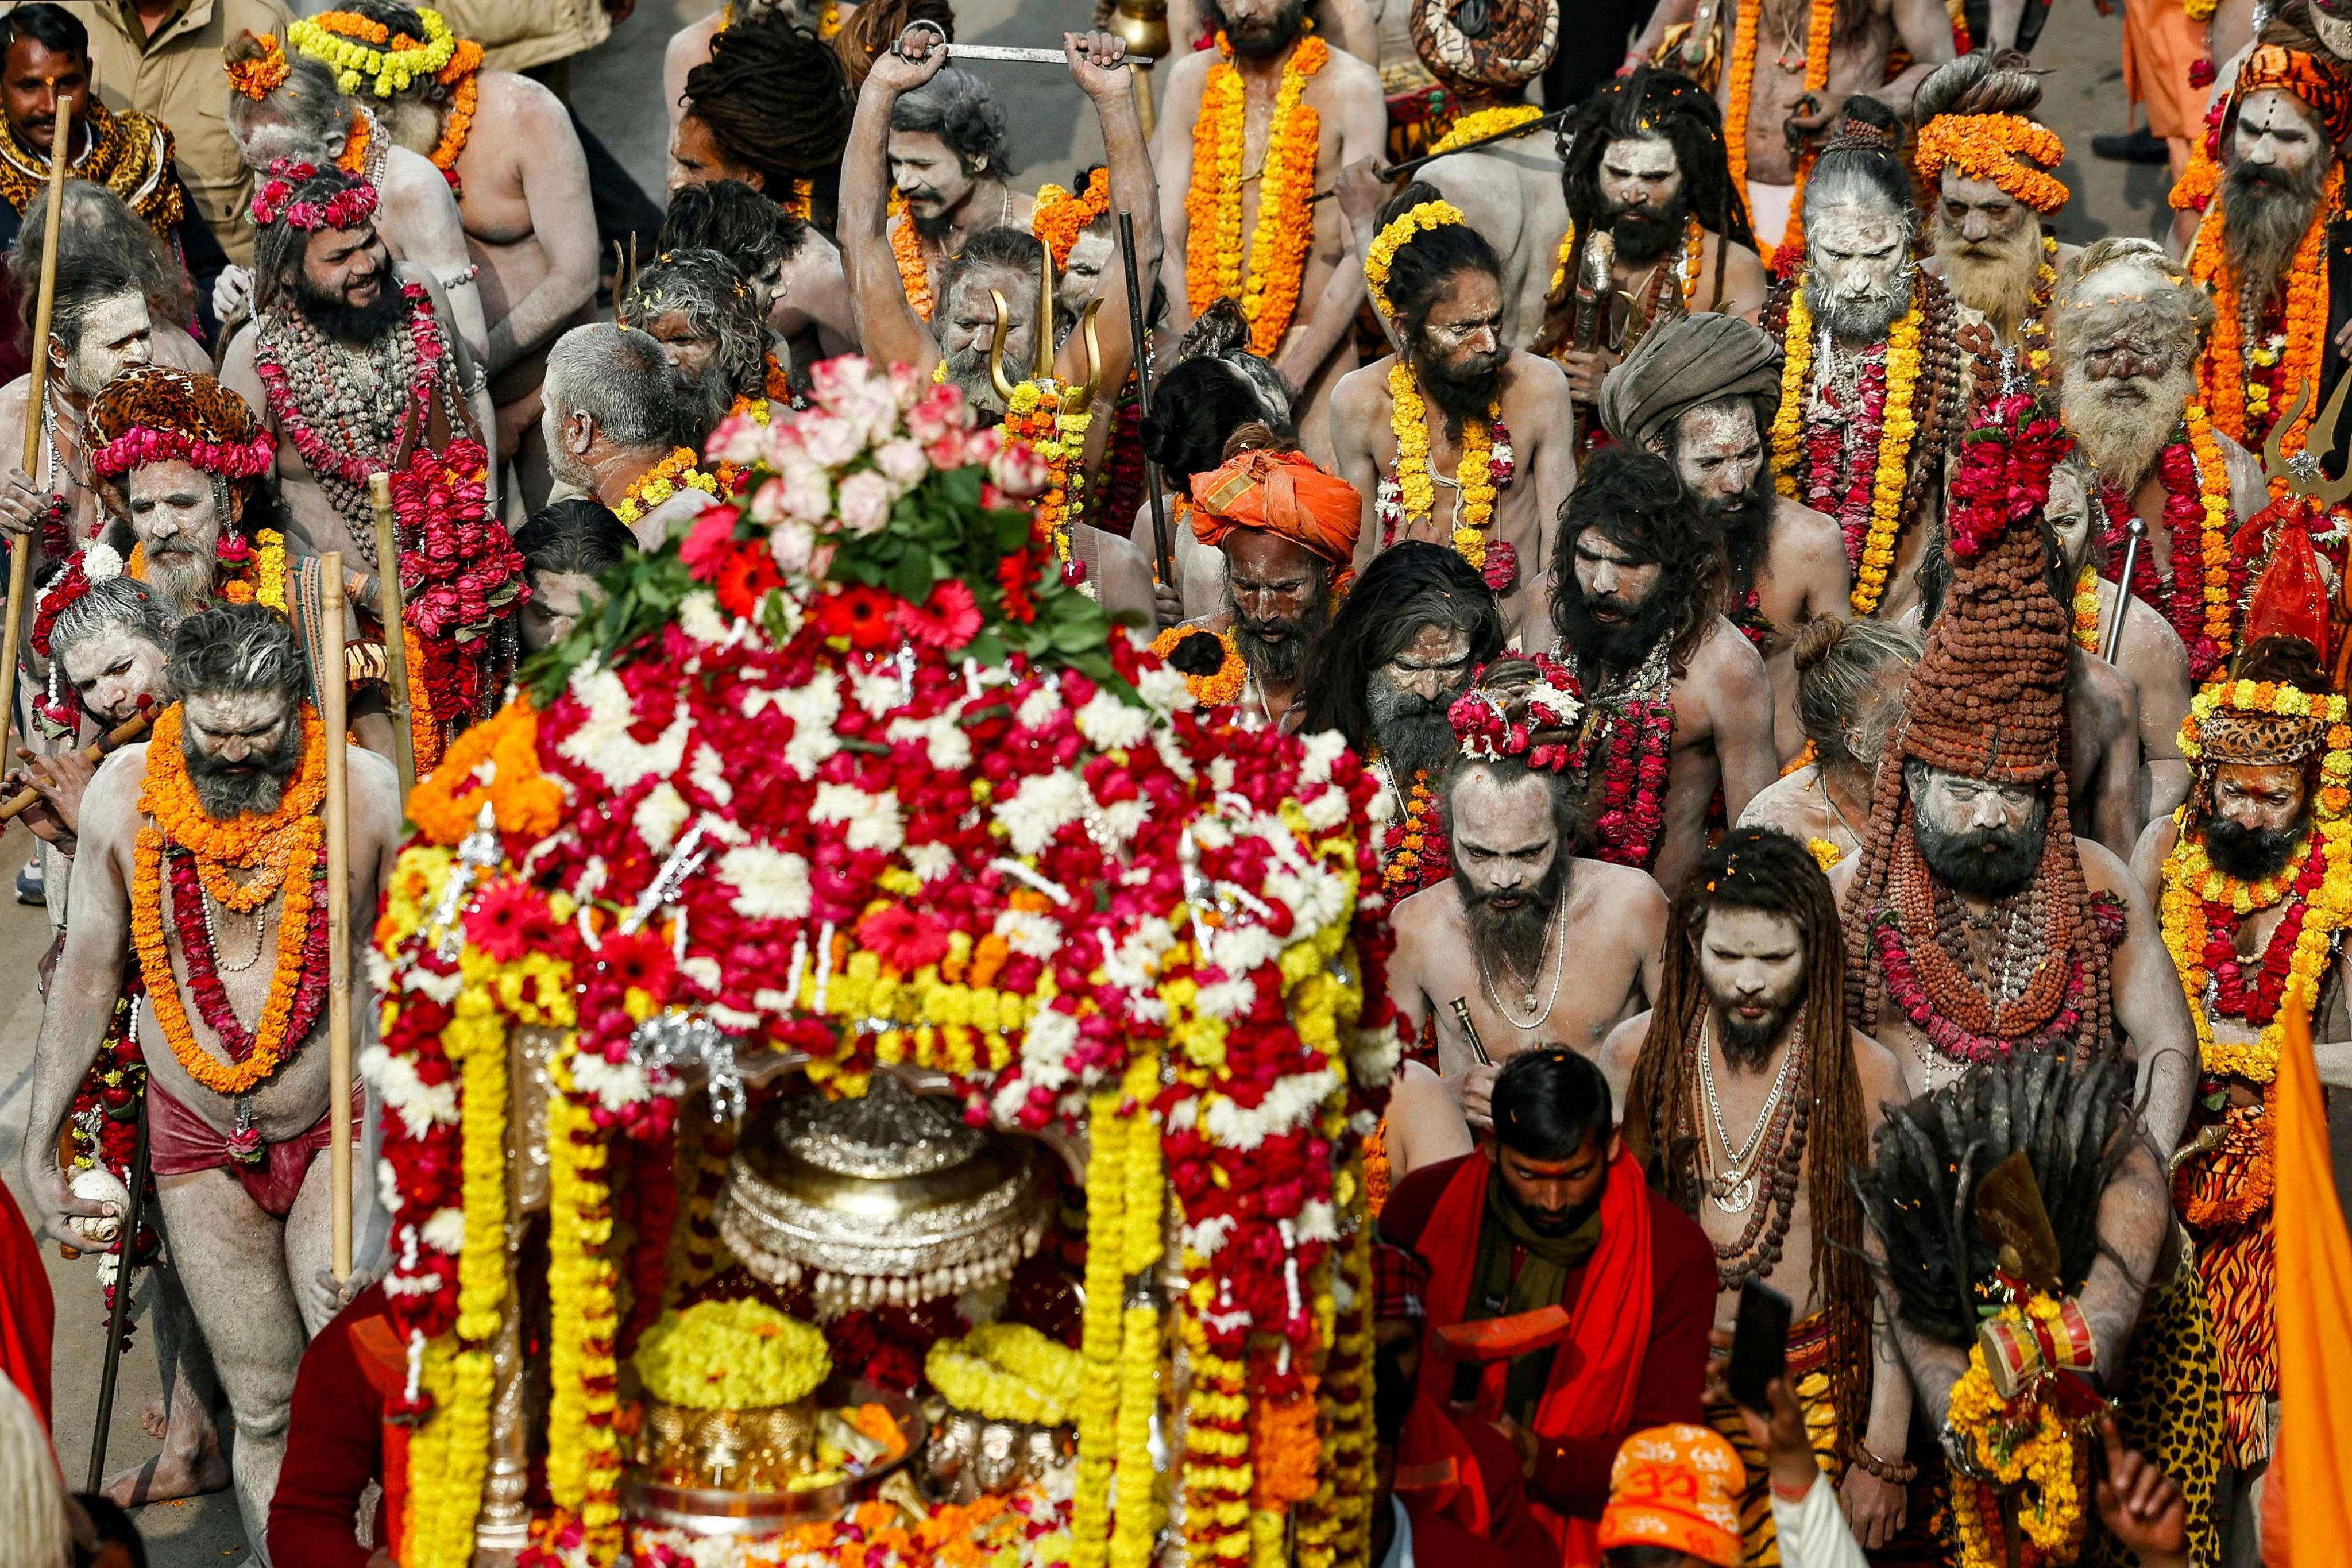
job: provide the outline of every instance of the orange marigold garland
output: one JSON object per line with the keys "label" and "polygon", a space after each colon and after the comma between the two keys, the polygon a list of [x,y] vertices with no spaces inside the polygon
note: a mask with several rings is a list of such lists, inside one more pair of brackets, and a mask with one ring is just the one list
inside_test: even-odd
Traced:
{"label": "orange marigold garland", "polygon": [[[2279,331],[2284,344],[2277,365],[2265,375],[2262,410],[2250,409],[2249,387],[2256,376],[2247,340],[2242,283],[2228,259],[2226,205],[2217,224],[2210,217],[2200,227],[2189,264],[2190,279],[2212,291],[2217,318],[2200,365],[2200,393],[2215,427],[2244,446],[2262,447],[2284,404],[2300,385],[2316,386],[2326,340],[2328,294],[2324,250],[2327,227],[2343,208],[2344,170],[2340,163],[2330,165],[2314,219],[2298,246],[2288,274]],[[2280,438],[2283,455],[2303,451],[2316,398]],[[2285,498],[2285,476],[2272,479],[2273,500]]]}
{"label": "orange marigold garland", "polygon": [[1991,183],[2043,216],[2057,212],[2069,200],[2067,187],[2046,171],[2057,167],[2065,156],[2063,141],[2053,130],[2021,114],[1938,114],[1918,132],[1915,164],[1924,191],[1934,191],[1947,164],[1955,166],[1969,179]]}
{"label": "orange marigold garland", "polygon": [[1211,68],[1193,132],[1193,168],[1185,203],[1190,226],[1186,267],[1187,302],[1196,316],[1216,299],[1237,298],[1251,326],[1251,348],[1269,358],[1276,352],[1293,320],[1315,225],[1315,209],[1307,203],[1313,191],[1320,133],[1319,111],[1303,100],[1307,83],[1327,63],[1330,47],[1312,33],[1300,39],[1283,67],[1262,166],[1257,222],[1245,247],[1241,231],[1245,139],[1244,90],[1227,40],[1222,32],[1215,41],[1223,59]]}
{"label": "orange marigold garland", "polygon": [[1056,269],[1066,268],[1077,238],[1108,212],[1109,197],[1107,169],[1098,165],[1090,172],[1083,192],[1074,193],[1052,182],[1042,185],[1037,193],[1032,222],[1032,234],[1047,247]]}
{"label": "orange marigold garland", "polygon": [[890,230],[890,244],[908,303],[919,318],[929,322],[933,313],[935,301],[929,277],[928,265],[911,216],[902,211]]}
{"label": "orange marigold garland", "polygon": [[[1760,3],[1738,5],[1724,119],[1726,153],[1731,184],[1743,203],[1748,202],[1748,135]],[[1808,17],[1804,83],[1805,91],[1820,95],[1828,85],[1836,0],[1811,0]],[[1787,227],[1777,248],[1765,256],[1769,266],[1801,245],[1802,187],[1814,156],[1810,147],[1799,158],[1794,174],[1795,194],[1791,202]]]}
{"label": "orange marigold garland", "polygon": [[1197,703],[1205,709],[1228,706],[1239,701],[1245,684],[1246,669],[1231,630],[1213,634],[1200,626],[1180,626],[1164,630],[1151,646],[1154,655],[1168,659],[1176,647],[1196,637],[1213,637],[1223,651],[1222,662],[1213,672],[1204,675],[1184,674],[1184,679]]}

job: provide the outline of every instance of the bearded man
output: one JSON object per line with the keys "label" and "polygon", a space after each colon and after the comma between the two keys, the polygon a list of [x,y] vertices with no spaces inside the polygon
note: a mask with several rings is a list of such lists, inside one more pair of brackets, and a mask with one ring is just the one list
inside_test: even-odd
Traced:
{"label": "bearded man", "polygon": [[1427,185],[1412,184],[1387,205],[1380,236],[1367,250],[1366,274],[1376,305],[1388,320],[1401,350],[1347,375],[1332,396],[1330,429],[1337,469],[1367,498],[1356,563],[1409,538],[1445,543],[1461,552],[1501,599],[1507,634],[1529,641],[1547,614],[1541,585],[1551,558],[1551,533],[1575,479],[1573,418],[1567,382],[1554,364],[1511,348],[1501,337],[1501,268],[1487,242]]}
{"label": "bearded man", "polygon": [[[1984,486],[1955,499],[1951,526],[1954,579],[1909,684],[1895,754],[1882,760],[1863,850],[1832,873],[1845,921],[1849,1021],[1893,1051],[1912,1097],[1954,1082],[1974,1064],[2041,1054],[2069,1061],[2118,1049],[2137,1063],[2146,1139],[2125,1150],[2098,1205],[2099,1257],[2079,1295],[2102,1374],[2112,1388],[2169,1227],[2161,1152],[2175,1147],[2195,1078],[2191,1021],[2144,891],[2116,854],[2074,834],[2062,763],[2069,651],[2066,612],[2049,591],[2042,525],[2008,500],[2019,487],[2038,488],[2064,441],[2020,394],[2000,396],[1969,442]],[[1915,1331],[1905,1320],[1903,1346],[1931,1431],[1941,1426],[1967,1352]]]}
{"label": "bearded man", "polygon": [[1218,469],[1193,477],[1190,515],[1192,532],[1202,547],[1219,553],[1225,564],[1226,605],[1219,615],[1187,621],[1162,633],[1152,647],[1182,672],[1202,707],[1240,706],[1242,720],[1296,733],[1306,712],[1304,678],[1331,622],[1332,605],[1354,554],[1361,502],[1356,488],[1318,469],[1299,452],[1260,447],[1239,452]]}
{"label": "bearded man", "polygon": [[[1933,69],[1955,58],[1951,20],[1942,0],[1891,0],[1886,4],[1814,5],[1811,0],[1727,0],[1708,11],[1712,36],[1704,41],[1720,63],[1714,92],[1722,107],[1732,188],[1749,216],[1766,258],[1796,237],[1790,219],[1840,110],[1852,94],[1867,93],[1899,114]],[[1697,0],[1663,0],[1633,47],[1636,56],[1658,59],[1667,26],[1693,23]],[[1888,64],[1898,45],[1912,63],[1889,80]]]}
{"label": "bearded man", "polygon": [[[2210,300],[2151,241],[2111,238],[2095,242],[2073,263],[2059,289],[2054,359],[2061,415],[2097,481],[2095,533],[2104,577],[2120,574],[2128,522],[2136,514],[2146,529],[2131,586],[2134,595],[2158,609],[2188,652],[2190,678],[2200,682],[2216,672],[2228,654],[2234,611],[2226,574],[2207,559],[2203,542],[2210,530],[2227,537],[2266,503],[2260,464],[2220,428],[2198,393],[2198,360],[2215,315]],[[2136,683],[2160,688],[2163,650],[2133,630],[2137,616],[2126,622],[2126,669]],[[2113,615],[2113,592],[2101,592],[2101,624]],[[2186,788],[2185,776],[2174,775],[2168,794],[2176,805]]]}
{"label": "bearded man", "polygon": [[[1563,672],[1550,661],[1507,658],[1487,667],[1450,712],[1460,749],[1436,781],[1436,825],[1453,877],[1403,900],[1392,917],[1398,941],[1390,973],[1391,990],[1412,1035],[1433,1052],[1442,1075],[1474,1128],[1487,1128],[1496,1066],[1529,1050],[1563,1045],[1593,1058],[1611,1031],[1658,994],[1666,899],[1645,872],[1591,858],[1586,805],[1568,761],[1581,710]],[[1563,987],[1566,950],[1577,948],[1577,984]]]}
{"label": "bearded man", "polygon": [[[151,363],[152,323],[142,283],[126,261],[101,254],[61,256],[55,281],[42,410],[30,410],[31,383],[29,374],[0,388],[0,440],[16,443],[9,450],[21,458],[26,418],[41,418],[44,427],[37,476],[28,476],[11,460],[7,481],[0,490],[0,527],[41,552],[35,559],[58,559],[91,533],[101,516],[101,503],[89,477],[85,420],[92,399],[120,371]],[[33,301],[28,295],[20,300],[29,335]]]}
{"label": "bearded man", "polygon": [[1726,575],[1722,547],[1706,530],[1694,501],[1664,459],[1636,450],[1609,448],[1595,456],[1565,512],[1550,585],[1555,651],[1580,700],[1596,709],[1595,730],[1575,761],[1593,818],[1594,853],[1601,858],[1654,871],[1663,884],[1677,886],[1702,853],[1714,799],[1720,791],[1726,821],[1734,821],[1776,774],[1770,682],[1760,655],[1719,612]]}
{"label": "bearded man", "polygon": [[529,446],[537,430],[539,390],[546,351],[562,332],[592,314],[598,281],[598,240],[586,157],[570,114],[553,91],[520,73],[483,68],[480,45],[451,37],[437,14],[386,0],[353,0],[352,9],[309,19],[288,28],[289,42],[303,52],[324,57],[337,39],[356,36],[336,16],[352,16],[390,33],[394,56],[407,48],[446,58],[440,70],[393,77],[388,64],[366,82],[383,109],[383,128],[391,140],[427,157],[452,180],[488,332],[484,364],[497,412],[497,450],[501,460],[518,456],[534,481],[547,460]]}
{"label": "bearded man", "polygon": [[[894,222],[890,239],[908,299],[919,314],[929,321],[947,264],[977,235],[990,228],[1009,227],[1033,232],[1036,197],[1012,190],[1009,116],[980,77],[950,66],[916,89],[895,99],[889,109],[887,148],[892,186],[904,208]],[[919,268],[908,265],[908,253],[919,258]]]}
{"label": "bearded man", "polygon": [[[1727,166],[1720,110],[1702,89],[1680,74],[1642,67],[1595,91],[1561,127],[1562,144],[1570,150],[1559,172],[1569,220],[1560,237],[1530,236],[1533,268],[1551,255],[1543,322],[1533,351],[1561,363],[1580,404],[1596,405],[1604,374],[1636,349],[1654,325],[1696,310],[1752,319],[1765,302],[1768,279]],[[1594,259],[1602,253],[1610,259],[1607,289],[1593,289]]]}
{"label": "bearded man", "polygon": [[[276,36],[247,32],[224,53],[231,91],[226,121],[241,163],[258,175],[280,158],[338,167],[367,180],[379,190],[377,227],[391,257],[432,273],[449,300],[454,326],[478,357],[486,353],[488,340],[478,270],[469,258],[460,209],[448,180],[428,157],[395,142],[369,104],[349,98],[338,85],[335,67],[299,51],[289,58]],[[224,272],[211,297],[217,320],[230,323],[252,314],[253,277],[248,268],[232,267]]]}
{"label": "bearded man", "polygon": [[[2352,135],[2352,68],[2310,45],[2300,30],[2281,27],[2276,35],[2294,42],[2263,42],[2244,60],[2228,100],[2221,128],[2221,168],[2189,258],[2189,279],[2210,290],[2217,317],[2197,372],[2202,401],[2217,431],[2249,447],[2262,447],[2276,427],[2287,456],[2302,450],[2312,420],[2343,370],[2343,353],[2332,339],[2352,310],[2329,286],[2335,260],[2327,232],[2343,204],[2342,175],[2334,150]],[[2281,423],[2306,384],[2312,395],[2292,424]],[[2199,170],[2182,182],[2193,191]]]}
{"label": "bearded man", "polygon": [[617,310],[621,325],[646,332],[658,342],[693,394],[693,425],[708,432],[731,413],[745,413],[766,424],[770,403],[769,342],[755,297],[734,265],[723,254],[705,249],[681,249],[664,252],[636,273]]}
{"label": "bearded man", "polygon": [[829,234],[790,214],[742,182],[724,180],[682,186],[671,192],[657,240],[656,254],[688,248],[714,249],[738,268],[776,344],[768,354],[771,396],[790,365],[805,366],[858,347],[840,251]]}
{"label": "bearded man", "polygon": [[[2352,761],[2326,742],[2344,709],[2314,645],[2298,635],[2270,635],[2260,621],[2231,681],[2218,682],[2181,732],[2182,746],[2195,756],[2195,789],[2181,816],[2151,824],[2134,862],[2144,887],[2166,917],[2165,934],[2197,1025],[2202,1095],[2189,1122],[2189,1155],[2176,1175],[2175,1197],[2190,1234],[2218,1338],[2227,1437],[2222,1462],[2228,1514],[2252,1525],[2276,1442],[2280,1375],[2273,1309],[2277,1287],[2268,1163],[2274,1135],[2272,1098],[2282,1034],[2294,1015],[2340,1037],[2344,969],[2340,928],[2352,918],[2352,892],[2324,869],[2326,852],[2352,835],[2342,810],[2327,804],[2323,774]],[[2325,595],[2311,595],[2298,619],[2325,637],[2328,614]],[[2293,712],[2273,695],[2293,691],[2309,699]]]}
{"label": "bearded man", "polygon": [[1805,743],[1797,710],[1794,641],[1800,627],[1817,617],[1847,613],[1851,590],[1843,538],[1830,518],[1775,491],[1765,441],[1778,407],[1783,355],[1768,333],[1733,316],[1706,313],[1665,321],[1602,382],[1599,413],[1613,441],[1665,457],[1696,502],[1708,530],[1721,539],[1728,562],[1729,618],[1764,657],[1775,694],[1774,733],[1780,761],[1795,758]]}
{"label": "bearded man", "polygon": [[[1895,616],[1917,602],[1916,569],[1927,552],[1928,523],[1937,504],[1950,415],[1962,396],[1957,307],[1943,282],[1920,268],[1911,255],[1916,219],[1910,178],[1894,149],[1895,130],[1881,106],[1861,98],[1849,102],[1844,128],[1818,159],[1804,190],[1805,255],[1802,268],[1778,289],[1762,321],[1793,365],[1785,378],[1797,397],[1783,396],[1770,436],[1777,489],[1834,519],[1843,535],[1855,615]],[[1898,489],[1878,477],[1899,473],[1906,478]]]}
{"label": "bearded man", "polygon": [[[1800,840],[1772,828],[1740,826],[1727,833],[1677,894],[1668,926],[1663,988],[1654,1010],[1621,1025],[1604,1047],[1600,1065],[1623,1100],[1625,1143],[1661,1190],[1706,1230],[1717,1249],[1717,1329],[1731,1330],[1748,1280],[1771,1280],[1793,1303],[1785,1378],[1805,1412],[1807,1435],[1822,1467],[1837,1478],[1860,1544],[1875,1550],[1900,1528],[1906,1505],[1900,1475],[1912,1399],[1889,1333],[1873,1329],[1874,1292],[1864,1252],[1864,1222],[1845,1173],[1864,1159],[1877,1108],[1903,1098],[1900,1071],[1886,1050],[1846,1024],[1844,945],[1829,881]],[[1739,1504],[1747,1564],[1780,1563],[1766,1467],[1734,1405],[1711,1402],[1708,1419],[1742,1452],[1748,1476]]]}
{"label": "bearded man", "polygon": [[1385,103],[1377,69],[1304,28],[1307,0],[1203,0],[1202,10],[1217,41],[1213,47],[1185,55],[1171,67],[1160,110],[1159,216],[1171,266],[1164,284],[1171,319],[1181,330],[1221,297],[1240,299],[1250,321],[1250,348],[1274,361],[1289,384],[1300,389],[1301,426],[1315,451],[1324,444],[1323,423],[1336,384],[1357,363],[1349,325],[1364,299],[1361,279],[1349,260],[1347,225],[1336,204],[1305,204],[1341,169],[1381,153],[1386,138]]}
{"label": "bearded man", "polygon": [[1374,557],[1349,592],[1316,651],[1304,683],[1306,734],[1338,731],[1359,755],[1370,756],[1383,787],[1382,810],[1389,826],[1381,841],[1384,884],[1392,900],[1420,891],[1451,876],[1452,866],[1436,823],[1436,788],[1457,747],[1448,711],[1476,672],[1500,653],[1506,638],[1496,596],[1456,552],[1443,546],[1411,540]]}
{"label": "bearded man", "polygon": [[1962,304],[1984,318],[2003,348],[2014,351],[2023,370],[2040,379],[2046,374],[2053,299],[2060,272],[2081,247],[2062,246],[2047,223],[2068,201],[2068,190],[2053,174],[2065,153],[2058,134],[2032,118],[2042,102],[2042,79],[2023,54],[1979,49],[1941,67],[1918,89],[1911,111],[1917,132],[1916,167],[1922,188],[1933,193],[1927,222],[1933,254],[1922,266],[1942,279]]}
{"label": "bearded man", "polygon": [[[1494,1142],[1486,1149],[1418,1170],[1398,1185],[1381,1213],[1382,1237],[1416,1251],[1428,1262],[1427,1320],[1419,1368],[1419,1395],[1438,1409],[1469,1406],[1460,1424],[1489,1423],[1517,1445],[1536,1522],[1551,1540],[1541,1560],[1522,1552],[1512,1560],[1597,1563],[1612,1458],[1629,1433],[1664,1423],[1700,1420],[1712,1275],[1711,1249],[1701,1229],[1643,1180],[1640,1164],[1612,1129],[1611,1089],[1598,1068],[1576,1050],[1554,1045],[1517,1055],[1494,1080]],[[1558,1307],[1572,1314],[1566,1335],[1530,1334],[1523,1318]],[[1443,1330],[1472,1321],[1490,1324],[1478,1352],[1454,1352]]]}
{"label": "bearded man", "polygon": [[1925,643],[1914,627],[1832,616],[1807,624],[1799,630],[1792,647],[1798,721],[1813,760],[1790,770],[1751,800],[1740,825],[1769,826],[1801,839],[1825,870],[1859,848],[1869,815],[1875,771],[1890,733],[1901,716],[1905,682]]}
{"label": "bearded man", "polygon": [[[266,1557],[266,1517],[280,1461],[295,1366],[305,1339],[334,1315],[343,1293],[326,1270],[332,1220],[329,1162],[316,1158],[330,1142],[324,986],[301,978],[326,960],[323,858],[318,829],[325,739],[314,709],[301,700],[307,679],[301,651],[283,616],[257,605],[213,608],[180,626],[166,669],[171,698],[149,743],[125,748],[102,765],[85,795],[68,931],[44,1017],[24,1176],[47,1230],[67,1239],[70,1216],[101,1214],[101,1205],[73,1197],[57,1164],[57,1141],[75,1088],[101,1048],[134,952],[147,997],[137,1025],[148,1072],[147,1113],[158,1206],[237,1427],[234,1468],[247,1540]],[[350,760],[351,919],[362,930],[394,856],[402,815],[394,769],[380,758],[355,750]],[[248,911],[215,902],[211,890],[247,880],[215,849],[232,824],[238,842],[260,844],[284,878]],[[271,965],[237,970],[224,961],[247,926],[265,947],[279,931]],[[353,1011],[372,1005],[362,965],[352,964]],[[310,919],[280,921],[287,898],[310,901]],[[264,1004],[281,986],[298,998],[283,1016]],[[362,1182],[355,1224],[373,1206]]]}

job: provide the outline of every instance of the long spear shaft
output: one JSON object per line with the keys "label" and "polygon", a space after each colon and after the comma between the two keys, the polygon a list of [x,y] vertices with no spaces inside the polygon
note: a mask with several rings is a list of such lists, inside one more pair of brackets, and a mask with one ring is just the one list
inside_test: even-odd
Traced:
{"label": "long spear shaft", "polygon": [[[21,468],[29,478],[40,455],[59,235],[62,227],[61,193],[69,150],[72,113],[71,100],[60,92],[57,100],[40,268],[33,329],[29,389],[24,413],[25,429]],[[0,755],[5,755],[13,721],[31,561],[40,542],[30,537],[16,540],[11,550],[4,642],[0,642]]]}
{"label": "long spear shaft", "polygon": [[2138,555],[2147,534],[2147,523],[2135,514],[2126,524],[2126,540],[2118,577],[2116,610],[2103,642],[2102,656],[2110,665],[2116,661],[2131,595],[2131,588]]}
{"label": "long spear shaft", "polygon": [[[1138,268],[1132,213],[1122,210],[1118,215],[1118,236],[1126,278],[1132,348],[1137,379],[1139,422],[1149,418],[1152,405],[1149,364],[1149,331]],[[1160,475],[1151,464],[1146,477],[1153,525],[1156,563],[1160,582],[1174,588],[1172,554]]]}
{"label": "long spear shaft", "polygon": [[138,1235],[143,1220],[143,1196],[149,1179],[151,1155],[142,1090],[128,1199],[120,1228],[114,1289],[85,1489],[95,1494],[103,1485],[106,1453],[132,1289]]}
{"label": "long spear shaft", "polygon": [[324,819],[330,959],[329,1026],[332,1270],[338,1282],[348,1279],[352,1269],[352,1024],[350,987],[349,824],[346,745],[348,679],[345,671],[345,590],[341,552],[328,552],[321,557],[323,645],[319,683],[325,734]]}

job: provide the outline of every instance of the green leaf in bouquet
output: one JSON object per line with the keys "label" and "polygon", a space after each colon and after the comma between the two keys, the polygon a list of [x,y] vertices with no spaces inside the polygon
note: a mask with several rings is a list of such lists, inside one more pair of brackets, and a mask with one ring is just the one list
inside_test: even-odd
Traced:
{"label": "green leaf in bouquet", "polygon": [[885,586],[897,596],[919,606],[928,599],[940,574],[934,572],[934,558],[929,551],[908,549],[901,552],[897,561],[889,567]]}

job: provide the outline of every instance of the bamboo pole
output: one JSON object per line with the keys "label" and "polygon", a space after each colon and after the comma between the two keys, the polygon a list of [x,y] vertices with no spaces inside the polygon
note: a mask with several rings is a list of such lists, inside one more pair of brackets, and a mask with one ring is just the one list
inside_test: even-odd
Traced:
{"label": "bamboo pole", "polygon": [[349,879],[350,876],[347,748],[346,605],[342,560],[339,552],[321,556],[323,641],[319,679],[325,734],[324,819],[330,959],[329,1025],[332,1268],[338,1283],[349,1279],[352,1269],[352,1067],[350,982]]}
{"label": "bamboo pole", "polygon": [[405,804],[416,783],[415,740],[412,726],[412,676],[405,646],[404,594],[400,575],[397,532],[390,496],[388,474],[380,472],[369,476],[369,491],[374,521],[381,608],[392,688],[395,735],[394,760],[398,773],[401,801]]}
{"label": "bamboo pole", "polygon": [[[29,389],[25,409],[25,432],[21,468],[29,478],[40,455],[58,243],[61,227],[61,191],[69,152],[72,113],[70,98],[58,93],[47,192],[47,203],[33,330]],[[4,642],[0,642],[0,755],[5,755],[13,721],[32,556],[40,546],[37,539],[16,539],[11,550]]]}

